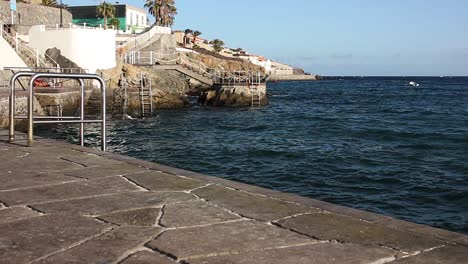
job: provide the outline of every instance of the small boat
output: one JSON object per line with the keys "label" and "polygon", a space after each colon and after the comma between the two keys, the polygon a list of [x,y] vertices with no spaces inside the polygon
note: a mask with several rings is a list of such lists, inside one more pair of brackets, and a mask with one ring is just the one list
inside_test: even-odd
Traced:
{"label": "small boat", "polygon": [[420,84],[413,81],[409,82],[409,85],[415,87],[419,87],[420,85]]}

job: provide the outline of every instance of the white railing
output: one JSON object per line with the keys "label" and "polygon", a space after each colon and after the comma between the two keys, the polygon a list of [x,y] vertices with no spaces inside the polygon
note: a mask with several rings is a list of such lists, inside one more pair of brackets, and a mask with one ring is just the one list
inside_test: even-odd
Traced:
{"label": "white railing", "polygon": [[[0,36],[4,38],[7,42],[12,43],[13,47],[18,54],[18,56],[20,52],[30,54],[25,56],[27,56],[33,60],[34,60],[36,68],[37,67],[46,67],[48,66],[46,62],[42,59],[37,49],[35,50],[22,43],[17,34],[13,36],[4,31],[4,28],[3,23],[0,23]],[[53,59],[46,55],[52,62],[56,64],[57,67],[58,63],[53,60]]]}
{"label": "white railing", "polygon": [[[146,44],[150,44],[147,42],[154,36],[158,34],[171,34],[171,29],[169,28],[157,26],[152,26],[149,30],[138,35],[132,38],[123,44],[118,47],[121,48],[125,50],[132,50],[137,48],[141,48],[141,47]],[[165,31],[167,32],[162,32]]]}
{"label": "white railing", "polygon": [[265,82],[267,77],[264,73],[251,71],[227,71],[219,68],[211,68],[200,61],[177,53],[164,53],[152,52],[133,51],[122,54],[122,56],[124,63],[138,65],[175,64],[183,66],[199,74],[208,76],[213,79],[214,83],[226,85],[249,84],[257,85]]}
{"label": "white railing", "polygon": [[265,83],[267,76],[260,72],[246,71],[222,71],[216,70],[213,74],[214,83],[223,85],[234,86],[240,84],[258,85],[264,83]]}
{"label": "white railing", "polygon": [[167,64],[177,64],[178,60],[178,53],[165,53],[157,52],[149,51],[151,52],[134,51],[123,53],[122,58],[125,63],[137,65],[144,65]]}

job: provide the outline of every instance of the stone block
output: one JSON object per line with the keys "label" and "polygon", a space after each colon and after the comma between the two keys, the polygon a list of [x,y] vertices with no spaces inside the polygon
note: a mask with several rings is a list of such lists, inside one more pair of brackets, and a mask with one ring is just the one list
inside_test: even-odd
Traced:
{"label": "stone block", "polygon": [[169,203],[183,202],[195,199],[193,195],[182,193],[163,193],[142,192],[119,194],[99,197],[79,199],[68,201],[63,201],[31,205],[40,211],[48,213],[55,213],[71,211],[79,214],[96,215],[100,215],[114,212],[149,207],[159,207]]}
{"label": "stone block", "polygon": [[317,241],[307,237],[281,228],[251,220],[212,225],[208,226],[179,229],[166,231],[159,237],[148,244],[149,247],[155,249],[168,253],[180,259],[188,259],[215,254],[220,254],[233,253],[243,251],[260,250],[268,248],[282,247],[308,243],[313,243]]}
{"label": "stone block", "polygon": [[144,208],[142,209],[137,209],[114,213],[102,215],[99,216],[99,219],[119,225],[138,226],[156,226],[157,219],[160,213],[160,208]]}
{"label": "stone block", "polygon": [[270,221],[301,213],[312,212],[318,212],[319,210],[280,200],[230,189],[214,185],[194,191],[193,193],[211,202],[219,205],[247,217],[266,221]]}
{"label": "stone block", "polygon": [[416,255],[417,256],[412,256],[398,260],[391,264],[429,264],[427,263],[434,264],[457,264],[468,263],[468,247],[464,246],[447,246],[445,247],[436,249]]}
{"label": "stone block", "polygon": [[121,264],[176,264],[179,262],[176,262],[165,256],[158,254],[154,252],[146,251],[141,251],[132,255],[120,263]]}
{"label": "stone block", "polygon": [[31,172],[11,171],[7,169],[0,173],[0,191],[15,190],[35,187],[47,185],[61,184],[64,183],[75,182],[79,179],[72,177],[66,176],[54,173],[43,173]]}
{"label": "stone block", "polygon": [[200,187],[207,184],[202,182],[177,176],[155,171],[149,171],[147,172],[124,176],[127,178],[148,189],[155,191],[186,191],[191,190],[195,188]]}
{"label": "stone block", "polygon": [[0,199],[10,205],[24,205],[28,204],[71,199],[90,196],[127,192],[139,191],[140,188],[121,177],[110,177],[110,178],[90,180],[60,184],[15,191],[0,192]]}
{"label": "stone block", "polygon": [[193,226],[210,224],[222,222],[232,220],[239,219],[239,217],[233,214],[219,208],[213,206],[203,201],[197,200],[199,201],[192,201],[184,203],[169,205],[164,208],[164,213],[160,223],[164,226],[172,228]]}
{"label": "stone block", "polygon": [[97,235],[110,228],[110,226],[99,222],[93,219],[76,215],[64,214],[58,214],[54,215],[46,215],[22,220],[10,223],[0,225],[0,259],[2,263],[28,263],[32,261],[59,251],[64,250],[77,243],[93,236]]}
{"label": "stone block", "polygon": [[411,232],[398,230],[380,225],[367,222],[346,216],[339,215],[331,213],[318,213],[299,216],[279,221],[279,225],[316,238],[320,240],[334,240],[349,243],[353,243],[367,245],[379,245],[397,249],[407,252],[415,252],[443,245],[443,241],[426,236],[419,235]]}
{"label": "stone block", "polygon": [[28,218],[36,217],[41,215],[41,214],[28,208],[22,207],[14,207],[10,208],[5,208],[0,210],[0,225],[3,224],[20,220]]}
{"label": "stone block", "polygon": [[65,175],[70,176],[89,179],[96,178],[104,177],[119,176],[124,176],[124,175],[137,173],[147,171],[147,169],[132,165],[128,164],[122,165],[113,165],[109,166],[91,167],[83,168],[79,169],[71,170],[64,172]]}
{"label": "stone block", "polygon": [[161,229],[152,227],[121,227],[87,241],[86,242],[58,254],[54,255],[39,262],[43,264],[50,263],[50,264],[61,263],[116,263],[128,251],[140,246],[160,233]]}
{"label": "stone block", "polygon": [[395,252],[391,250],[377,247],[367,247],[359,245],[350,244],[328,243],[319,243],[311,245],[274,249],[263,251],[243,252],[238,254],[209,257],[203,257],[198,259],[190,260],[189,264],[242,264],[246,263],[265,264],[340,264],[344,263],[349,264],[382,263],[393,259]]}

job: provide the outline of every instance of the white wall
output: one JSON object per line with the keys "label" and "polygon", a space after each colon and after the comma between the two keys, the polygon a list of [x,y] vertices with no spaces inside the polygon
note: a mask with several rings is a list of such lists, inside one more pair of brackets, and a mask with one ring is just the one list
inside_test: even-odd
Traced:
{"label": "white wall", "polygon": [[128,30],[128,26],[134,26],[143,27],[147,27],[147,13],[132,9],[131,7],[127,6],[126,18],[127,28]]}
{"label": "white wall", "polygon": [[135,48],[139,46],[144,46],[146,42],[152,40],[152,38],[156,35],[168,35],[172,34],[172,31],[170,27],[153,26],[152,28],[144,33],[136,35],[136,36],[129,39],[123,44],[118,47],[123,48],[127,50],[127,51]]}
{"label": "white wall", "polygon": [[27,67],[27,66],[23,61],[17,54],[13,48],[8,44],[4,38],[0,36],[0,70],[3,70],[5,66],[6,67]]}
{"label": "white wall", "polygon": [[293,75],[294,68],[288,65],[283,64],[275,62],[272,62],[271,74],[274,75]]}
{"label": "white wall", "polygon": [[108,69],[116,66],[116,31],[112,30],[97,29],[67,28],[56,30],[45,30],[45,26],[33,26],[29,31],[30,41],[29,45],[34,48],[38,49],[42,55],[49,48],[57,48],[61,50],[61,54],[74,62],[80,67],[84,69],[88,69],[90,72],[94,72],[98,69]]}

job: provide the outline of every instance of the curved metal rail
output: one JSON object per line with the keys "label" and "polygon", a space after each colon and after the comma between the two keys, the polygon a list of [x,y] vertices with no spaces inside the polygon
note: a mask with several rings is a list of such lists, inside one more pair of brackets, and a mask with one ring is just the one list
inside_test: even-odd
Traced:
{"label": "curved metal rail", "polygon": [[[9,128],[9,141],[14,143],[14,123],[15,119],[28,119],[28,146],[32,146],[34,141],[33,136],[34,124],[57,124],[61,123],[76,124],[80,124],[79,134],[80,140],[80,145],[84,146],[84,123],[101,123],[101,150],[106,152],[106,90],[105,81],[100,76],[93,74],[77,74],[55,73],[20,72],[18,72],[10,79],[10,100],[9,117],[10,121]],[[33,113],[34,107],[34,81],[40,78],[53,78],[70,79],[78,81],[81,87],[80,92],[80,117],[66,117],[48,116],[34,117]],[[85,93],[84,80],[96,80],[100,83],[101,95],[101,119],[95,120],[85,120],[84,116],[85,98]],[[31,77],[29,84],[28,106],[27,109],[28,111],[27,116],[15,116],[15,81],[21,77]]]}

